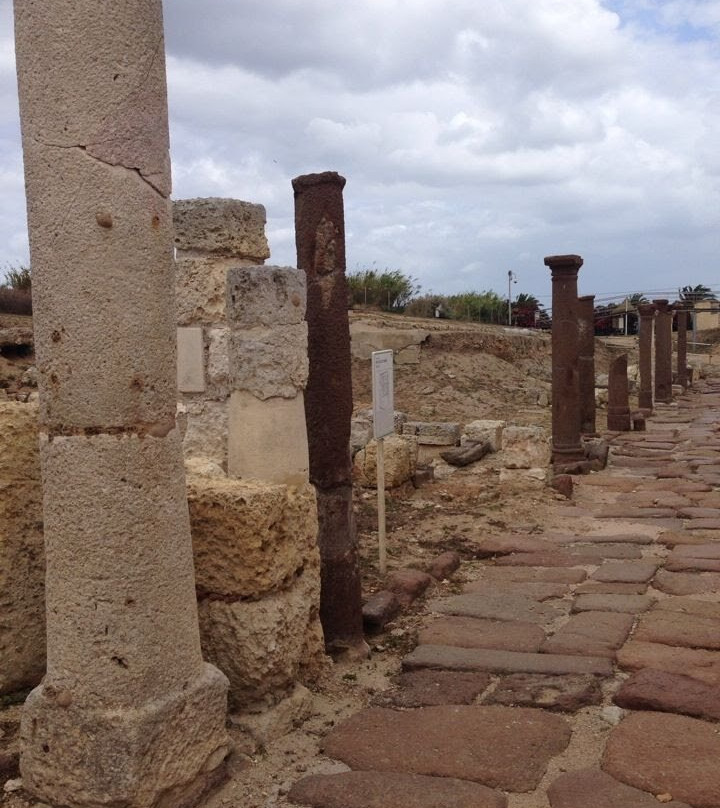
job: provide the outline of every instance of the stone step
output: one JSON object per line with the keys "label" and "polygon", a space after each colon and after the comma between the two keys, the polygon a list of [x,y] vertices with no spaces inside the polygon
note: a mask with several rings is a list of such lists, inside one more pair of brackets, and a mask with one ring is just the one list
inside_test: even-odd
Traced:
{"label": "stone step", "polygon": [[551,808],[656,808],[663,804],[671,808],[692,808],[685,803],[672,799],[659,802],[656,795],[627,785],[617,780],[599,769],[588,768],[562,774],[549,785],[547,793]]}

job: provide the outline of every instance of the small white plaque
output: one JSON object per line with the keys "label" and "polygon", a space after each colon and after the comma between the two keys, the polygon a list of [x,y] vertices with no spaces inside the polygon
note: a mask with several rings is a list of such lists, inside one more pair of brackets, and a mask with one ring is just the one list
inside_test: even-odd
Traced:
{"label": "small white plaque", "polygon": [[394,433],[394,390],[393,367],[393,350],[388,350],[372,352],[372,381],[373,403],[373,434],[375,439]]}

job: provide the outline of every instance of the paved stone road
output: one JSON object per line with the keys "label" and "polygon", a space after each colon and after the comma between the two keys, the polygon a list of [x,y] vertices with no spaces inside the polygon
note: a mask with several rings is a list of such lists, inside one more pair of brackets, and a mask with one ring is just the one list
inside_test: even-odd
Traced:
{"label": "paved stone road", "polygon": [[720,808],[720,421],[720,382],[707,380],[671,406],[659,406],[646,431],[614,436],[609,469],[576,481],[576,500],[582,531],[488,538],[479,548],[481,575],[460,594],[435,601],[418,646],[404,660],[400,686],[384,698],[388,706],[367,708],[334,728],[323,741],[325,754],[348,765],[350,772],[307,777],[294,785],[289,796],[294,803],[328,808],[650,808],[660,803],[679,808]]}

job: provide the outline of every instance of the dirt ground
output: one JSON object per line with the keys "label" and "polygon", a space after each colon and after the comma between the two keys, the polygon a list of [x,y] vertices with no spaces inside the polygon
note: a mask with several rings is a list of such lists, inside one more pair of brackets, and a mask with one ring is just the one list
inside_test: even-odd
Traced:
{"label": "dirt ground", "polygon": [[[397,367],[395,377],[395,406],[413,420],[456,421],[463,423],[482,418],[501,418],[512,424],[550,426],[550,408],[540,393],[550,388],[550,337],[548,333],[445,321],[417,320],[391,315],[353,312],[351,317],[394,328],[421,328],[431,332],[421,351],[420,364]],[[439,583],[432,595],[450,594],[473,578],[475,541],[484,535],[518,531],[530,533],[559,526],[549,524],[549,505],[572,504],[542,483],[526,479],[501,482],[490,457],[446,478],[414,488],[410,483],[387,494],[389,569],[422,565],[446,550],[456,550],[465,561],[450,580]],[[330,727],[352,713],[378,699],[381,692],[392,686],[392,677],[399,672],[401,657],[413,648],[428,600],[422,598],[375,636],[367,637],[371,652],[366,660],[329,663],[322,680],[313,689],[313,713],[302,725],[267,748],[249,752],[230,720],[230,732],[240,747],[230,760],[231,780],[208,799],[208,807],[271,808],[288,805],[284,797],[293,782],[308,773],[337,771],[345,768],[319,754],[320,741]],[[356,508],[365,596],[383,587],[377,568],[376,494],[373,490],[356,490]],[[0,386],[22,397],[31,391],[32,356],[11,354],[0,360]],[[371,406],[369,361],[352,360],[355,409]],[[0,748],[15,733],[20,707],[12,704],[0,712]],[[0,795],[0,804],[9,808],[40,808],[41,804],[24,798],[20,790]],[[607,372],[608,359],[622,349],[597,340],[596,372]],[[19,326],[16,317],[11,323],[0,314],[0,328]]]}

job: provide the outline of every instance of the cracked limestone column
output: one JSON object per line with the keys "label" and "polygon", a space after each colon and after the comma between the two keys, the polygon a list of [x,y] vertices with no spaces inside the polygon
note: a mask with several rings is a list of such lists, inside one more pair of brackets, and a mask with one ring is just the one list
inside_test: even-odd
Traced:
{"label": "cracked limestone column", "polygon": [[107,5],[90,0],[56,0],[50,4],[19,0],[15,3],[16,45],[33,284],[35,341],[40,379],[40,450],[46,554],[47,672],[42,684],[30,693],[23,712],[21,766],[24,787],[43,802],[70,807],[160,808],[192,805],[223,773],[228,747],[225,725],[227,679],[201,657],[182,452],[175,417],[176,385],[170,182],[162,9],[161,0],[135,0]]}
{"label": "cracked limestone column", "polygon": [[629,390],[627,374],[627,355],[623,354],[612,361],[609,368],[608,393],[607,428],[611,431],[631,431],[631,415],[629,405]]}
{"label": "cracked limestone column", "polygon": [[638,408],[648,414],[653,410],[652,351],[653,327],[656,309],[652,303],[640,303],[638,309],[640,322],[639,331],[639,375]]}
{"label": "cracked limestone column", "polygon": [[321,593],[320,614],[327,650],[332,653],[367,654],[363,635],[361,590],[356,529],[353,519],[351,465],[349,446],[352,409],[351,359],[348,313],[348,289],[345,273],[345,235],[342,191],[346,180],[334,171],[300,176],[291,181],[294,188],[297,265],[307,275],[307,307],[309,374],[305,397],[305,408],[309,449],[310,479],[317,489],[319,530],[318,538],[321,560]]}
{"label": "cracked limestone column", "polygon": [[672,403],[672,309],[667,299],[653,300],[657,313],[655,321],[655,378],[654,383],[655,401],[662,403]]}
{"label": "cracked limestone column", "polygon": [[688,313],[687,304],[684,302],[679,302],[674,307],[677,314],[677,383],[685,389],[689,386],[688,379],[687,354],[687,331]]}
{"label": "cracked limestone column", "polygon": [[577,274],[584,261],[579,255],[546,256],[543,263],[551,269],[552,283],[552,463],[557,464],[573,463],[585,459],[580,437],[580,394],[578,364]]}
{"label": "cracked limestone column", "polygon": [[595,370],[594,295],[578,297],[579,360],[580,416],[581,421],[580,428],[582,434],[593,436],[596,432]]}

